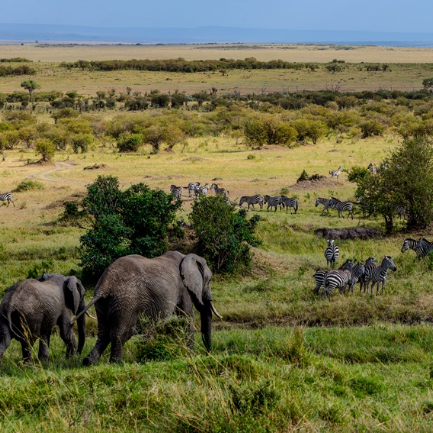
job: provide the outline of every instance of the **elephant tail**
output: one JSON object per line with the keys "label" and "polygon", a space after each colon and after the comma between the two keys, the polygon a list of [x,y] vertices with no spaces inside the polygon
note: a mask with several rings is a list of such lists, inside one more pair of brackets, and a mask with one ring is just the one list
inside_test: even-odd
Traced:
{"label": "elephant tail", "polygon": [[212,302],[213,301],[210,301],[210,305],[212,313],[220,319],[222,320],[223,318],[217,311],[214,306]]}
{"label": "elephant tail", "polygon": [[6,312],[4,316],[7,320],[9,329],[12,337],[16,339],[17,341],[25,343],[27,340],[16,332],[14,328],[16,328],[15,327],[12,320],[12,310],[9,305],[9,307]]}
{"label": "elephant tail", "polygon": [[87,314],[91,317],[94,318],[88,313],[87,313],[88,309],[98,301],[102,296],[103,295],[97,295],[88,303],[86,307],[79,312],[71,322],[71,326],[73,325],[76,320],[84,314]]}

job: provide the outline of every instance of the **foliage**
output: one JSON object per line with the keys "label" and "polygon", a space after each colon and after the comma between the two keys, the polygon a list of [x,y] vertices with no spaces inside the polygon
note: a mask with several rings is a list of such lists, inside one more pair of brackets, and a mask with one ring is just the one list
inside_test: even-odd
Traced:
{"label": "foliage", "polygon": [[143,136],[140,134],[122,133],[119,137],[117,141],[117,146],[119,150],[119,152],[136,152],[143,143]]}
{"label": "foliage", "polygon": [[171,229],[170,225],[174,222],[176,210],[182,205],[180,201],[173,203],[171,195],[159,190],[153,190],[141,183],[133,185],[123,192],[119,189],[118,179],[112,176],[99,176],[96,181],[87,187],[87,195],[83,201],[83,210],[91,217],[91,228],[80,239],[81,262],[84,274],[93,277],[97,276],[110,264],[119,257],[130,254],[138,254],[151,258],[163,254],[167,249],[167,240],[173,230],[177,233],[178,227]]}
{"label": "foliage", "polygon": [[55,153],[55,149],[54,145],[52,141],[48,139],[38,139],[36,142],[36,153],[41,155],[41,160],[44,162],[51,162],[53,158]]}
{"label": "foliage", "polygon": [[246,219],[247,212],[244,208],[236,212],[234,205],[227,204],[227,198],[220,196],[211,197],[203,197],[193,203],[192,211],[190,215],[192,226],[198,238],[197,253],[206,258],[210,268],[214,271],[231,273],[239,269],[248,269],[251,264],[251,257],[250,246],[256,246],[261,243],[255,236],[255,231],[260,218],[257,214],[250,219]]}
{"label": "foliage", "polygon": [[357,189],[356,194],[367,207],[376,209],[376,212],[384,217],[386,232],[392,232],[394,224],[394,215],[396,206],[405,206],[408,216],[407,225],[409,229],[424,228],[433,220],[433,150],[430,142],[426,138],[415,140],[405,140],[397,150],[393,152],[390,158],[383,163],[383,167],[377,176],[366,176],[357,180]]}
{"label": "foliage", "polygon": [[27,180],[19,183],[17,187],[12,191],[15,192],[19,192],[35,190],[43,190],[44,186],[41,182],[32,180]]}
{"label": "foliage", "polygon": [[304,169],[301,174],[297,180],[297,183],[303,181],[308,180],[309,176],[305,169]]}
{"label": "foliage", "polygon": [[353,166],[352,168],[348,170],[348,180],[351,182],[357,183],[357,182],[361,181],[367,176],[371,174],[367,167],[363,167],[357,166]]}

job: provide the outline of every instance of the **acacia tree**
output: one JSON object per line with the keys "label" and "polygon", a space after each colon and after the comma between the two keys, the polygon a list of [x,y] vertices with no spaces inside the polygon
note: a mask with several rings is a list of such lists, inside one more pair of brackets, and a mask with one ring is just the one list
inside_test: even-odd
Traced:
{"label": "acacia tree", "polygon": [[33,102],[33,92],[35,89],[39,89],[41,86],[35,81],[30,79],[22,82],[21,83],[21,87],[29,91],[30,101]]}
{"label": "acacia tree", "polygon": [[356,195],[368,209],[373,210],[384,217],[386,232],[391,232],[394,227],[394,217],[396,206],[404,206],[407,214],[407,227],[411,229],[426,228],[433,220],[433,148],[427,137],[410,140],[405,140],[399,148],[386,160],[382,164],[382,168],[378,175],[369,175],[357,179],[358,186]]}

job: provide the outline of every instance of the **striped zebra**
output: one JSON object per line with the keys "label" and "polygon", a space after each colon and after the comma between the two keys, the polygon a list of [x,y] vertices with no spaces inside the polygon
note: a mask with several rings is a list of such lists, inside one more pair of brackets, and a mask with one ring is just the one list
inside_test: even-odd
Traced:
{"label": "striped zebra", "polygon": [[264,197],[264,201],[265,205],[266,203],[268,204],[267,208],[268,212],[270,207],[274,207],[276,212],[278,205],[281,211],[282,205],[282,200],[281,196],[276,196],[272,197],[268,195],[265,195]]}
{"label": "striped zebra", "polygon": [[209,189],[209,185],[207,183],[203,186],[197,186],[194,191],[196,197],[203,196],[207,196],[207,193]]}
{"label": "striped zebra", "polygon": [[324,255],[327,261],[327,266],[330,267],[330,264],[333,268],[334,266],[336,261],[339,256],[339,248],[335,245],[334,244],[334,240],[327,240],[327,246],[324,252]]}
{"label": "striped zebra", "polygon": [[5,192],[7,193],[0,194],[0,201],[6,201],[7,203],[7,205],[8,207],[11,201],[15,208],[15,206],[14,202],[12,198],[12,194],[9,192]]}
{"label": "striped zebra", "polygon": [[360,293],[364,288],[364,294],[367,290],[368,293],[368,284],[371,279],[371,276],[375,268],[378,266],[375,261],[376,260],[374,257],[370,257],[365,261],[365,266],[364,275],[359,278],[360,288]]}
{"label": "striped zebra", "polygon": [[320,197],[316,199],[315,207],[316,207],[320,204],[322,204],[324,207],[321,213],[322,216],[325,210],[326,210],[328,215],[329,215],[330,201],[330,199],[322,198]]}
{"label": "striped zebra", "polygon": [[332,178],[337,177],[338,180],[339,178],[339,177],[343,170],[343,167],[341,166],[336,170],[332,170],[328,173],[330,174]]}
{"label": "striped zebra", "polygon": [[182,186],[178,186],[172,185],[170,187],[170,191],[173,195],[175,199],[181,199],[183,191],[183,187]]}
{"label": "striped zebra", "polygon": [[420,243],[420,241],[416,241],[415,239],[409,238],[405,238],[403,242],[401,249],[402,254],[403,253],[408,250],[411,249],[416,252],[416,256],[419,260],[421,258],[422,250]]}
{"label": "striped zebra", "polygon": [[223,188],[219,188],[217,184],[213,183],[212,184],[210,188],[210,189],[214,189],[216,194],[219,195],[223,195],[221,196],[227,197],[228,193],[228,191],[227,190]]}
{"label": "striped zebra", "polygon": [[259,194],[256,195],[252,196],[242,196],[239,203],[239,208],[240,206],[241,208],[243,203],[247,203],[248,207],[248,211],[249,209],[251,204],[254,210],[254,205],[257,204],[259,205],[261,210],[263,208],[264,200],[263,196]]}
{"label": "striped zebra", "polygon": [[188,188],[188,194],[190,198],[194,192],[195,195],[195,192],[196,188],[200,186],[200,182],[190,182],[188,185],[187,190]]}
{"label": "striped zebra", "polygon": [[405,221],[407,218],[407,210],[405,206],[401,205],[397,205],[394,210],[397,215],[401,221],[402,217]]}
{"label": "striped zebra", "polygon": [[354,206],[352,202],[343,202],[338,199],[334,197],[331,197],[329,206],[336,209],[338,213],[338,217],[344,217],[343,211],[348,211],[347,218],[349,218],[350,214],[353,220],[353,208]]}
{"label": "striped zebra", "polygon": [[418,257],[421,258],[425,257],[433,251],[433,243],[428,241],[428,240],[423,237],[421,237],[418,242],[419,253]]}
{"label": "striped zebra", "polygon": [[298,199],[294,198],[290,198],[283,195],[281,198],[282,203],[286,208],[286,214],[288,210],[288,208],[290,208],[290,212],[292,215],[292,208],[294,209],[294,213],[296,214],[298,209],[299,204]]}
{"label": "striped zebra", "polygon": [[375,259],[374,257],[370,257],[364,262],[360,262],[356,263],[352,269],[351,280],[349,285],[349,289],[353,294],[354,288],[354,286],[359,282],[361,286],[364,283],[365,279],[365,271],[366,267],[369,267],[372,263],[375,264]]}
{"label": "striped zebra", "polygon": [[[373,296],[373,291],[375,283],[377,286],[376,296],[379,291],[379,284],[382,283],[382,288],[381,293],[383,294],[384,287],[386,283],[388,268],[395,272],[397,269],[393,261],[393,256],[385,256],[382,261],[381,265],[374,268],[370,276],[369,277],[369,281],[371,281],[371,296]],[[367,291],[368,289],[368,280],[367,282]]]}
{"label": "striped zebra", "polygon": [[377,174],[378,173],[378,169],[370,162],[367,168],[368,168],[369,172],[373,175]]}
{"label": "striped zebra", "polygon": [[[318,293],[321,287],[325,288],[324,287],[326,273],[329,272],[329,269],[318,269],[314,274],[313,276],[316,282],[316,284],[315,288],[313,292],[314,295],[318,295]],[[347,265],[347,261],[343,265],[338,268],[338,270],[344,270]]]}
{"label": "striped zebra", "polygon": [[322,299],[325,293],[330,301],[330,296],[333,290],[337,288],[344,293],[346,287],[349,283],[351,278],[351,271],[353,267],[353,263],[349,258],[341,269],[333,270],[328,271],[325,276],[324,289],[322,293]]}

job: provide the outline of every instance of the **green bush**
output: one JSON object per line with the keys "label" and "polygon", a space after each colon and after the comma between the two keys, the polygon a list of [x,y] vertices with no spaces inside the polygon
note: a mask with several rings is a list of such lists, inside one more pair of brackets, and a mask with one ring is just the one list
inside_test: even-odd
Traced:
{"label": "green bush", "polygon": [[190,220],[198,239],[197,252],[207,260],[209,266],[213,271],[231,273],[237,270],[250,268],[251,258],[250,246],[257,246],[261,242],[253,235],[260,218],[257,214],[248,221],[246,217],[247,211],[243,209],[235,212],[235,206],[227,203],[227,198],[220,196],[202,197],[202,198],[193,203],[192,211],[190,215]]}
{"label": "green bush", "polygon": [[44,189],[44,185],[41,182],[30,180],[26,181],[22,181],[13,191],[14,192],[19,192],[35,190],[40,190]]}
{"label": "green bush", "polygon": [[363,179],[370,174],[368,168],[364,167],[357,166],[353,166],[348,172],[348,180],[351,182],[357,183],[359,181]]}
{"label": "green bush", "polygon": [[167,194],[160,190],[153,190],[141,183],[132,186],[123,193],[119,188],[118,179],[112,176],[99,176],[97,180],[87,188],[88,192],[82,204],[85,212],[89,214],[92,226],[80,240],[81,264],[83,268],[83,274],[88,277],[96,277],[109,265],[119,257],[130,254],[138,254],[151,258],[163,254],[167,249],[169,236],[180,235],[180,225],[173,225],[177,210],[181,205],[180,201],[173,203],[171,194]]}

